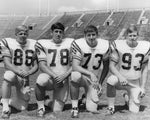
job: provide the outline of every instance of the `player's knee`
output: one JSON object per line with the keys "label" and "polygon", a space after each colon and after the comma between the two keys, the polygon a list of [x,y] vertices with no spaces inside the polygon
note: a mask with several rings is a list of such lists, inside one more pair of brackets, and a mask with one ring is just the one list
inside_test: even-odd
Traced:
{"label": "player's knee", "polygon": [[48,84],[49,76],[49,75],[45,73],[41,73],[38,77],[36,83],[41,86],[46,86]]}
{"label": "player's knee", "polygon": [[14,72],[10,71],[6,71],[4,74],[4,80],[6,81],[13,82],[13,81],[16,76],[16,74]]}
{"label": "player's knee", "polygon": [[81,77],[81,73],[76,71],[75,71],[71,73],[71,82],[78,83],[79,83],[79,81]]}
{"label": "player's knee", "polygon": [[118,82],[118,78],[116,76],[112,75],[109,77],[108,76],[107,83],[113,86],[117,84]]}
{"label": "player's knee", "polygon": [[98,107],[98,104],[94,102],[91,100],[87,99],[86,102],[86,109],[90,112],[96,112]]}
{"label": "player's knee", "polygon": [[65,104],[66,103],[60,100],[55,99],[53,103],[53,112],[58,112],[63,111],[63,109]]}

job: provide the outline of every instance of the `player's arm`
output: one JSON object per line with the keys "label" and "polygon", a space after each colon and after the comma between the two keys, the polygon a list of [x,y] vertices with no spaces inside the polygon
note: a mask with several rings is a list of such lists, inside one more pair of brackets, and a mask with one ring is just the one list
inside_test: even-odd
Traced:
{"label": "player's arm", "polygon": [[46,73],[53,78],[56,78],[57,76],[51,69],[48,65],[47,67],[47,62],[45,61],[40,61],[39,63],[39,67],[42,72]]}
{"label": "player's arm", "polygon": [[116,63],[114,61],[110,61],[110,66],[109,67],[111,72],[118,77],[121,85],[127,85],[128,83],[127,79],[119,72],[116,66]]}
{"label": "player's arm", "polygon": [[103,68],[99,82],[101,84],[101,86],[106,77],[109,71],[109,58],[108,58],[104,60],[103,61]]}
{"label": "player's arm", "polygon": [[103,70],[102,70],[99,82],[102,86],[102,84],[106,77],[109,71],[109,58],[111,51],[111,46],[110,48],[111,44],[112,43],[108,42],[109,44],[108,50],[107,51],[103,57],[103,62],[102,60],[103,64]]}
{"label": "player's arm", "polygon": [[13,65],[12,62],[11,58],[9,57],[3,57],[5,68],[13,72],[22,77],[23,77],[21,71],[21,69],[15,68],[17,67]]}
{"label": "player's arm", "polygon": [[32,66],[34,66],[28,71],[29,75],[35,74],[33,73],[37,72],[38,68],[38,63],[36,58],[33,62]]}
{"label": "player's arm", "polygon": [[116,48],[115,42],[111,44],[113,45],[111,47],[112,51],[110,55],[110,63],[109,67],[110,71],[111,72],[118,77],[119,80],[121,85],[127,85],[128,82],[126,78],[118,71],[120,70],[118,70],[116,65],[118,64],[119,60],[120,58],[121,60],[118,50]]}
{"label": "player's arm", "polygon": [[77,59],[73,58],[72,67],[73,71],[77,71],[80,72],[80,73],[90,77],[91,82],[98,82],[98,80],[96,76],[94,75],[95,74],[90,71],[86,69],[81,66],[81,61]]}
{"label": "player's arm", "polygon": [[143,89],[145,89],[146,82],[148,78],[148,61],[145,63],[144,63],[141,76],[141,80],[140,85],[142,86],[139,86]]}

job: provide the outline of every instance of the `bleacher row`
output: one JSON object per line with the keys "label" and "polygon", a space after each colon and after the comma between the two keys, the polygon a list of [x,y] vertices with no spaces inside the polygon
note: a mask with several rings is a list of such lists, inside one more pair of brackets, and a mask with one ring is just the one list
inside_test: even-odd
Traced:
{"label": "bleacher row", "polygon": [[137,24],[137,25],[140,30],[140,39],[144,39],[149,40],[150,32],[149,20],[150,18],[150,10],[128,10],[130,11],[124,10],[120,10],[122,11],[94,11],[74,12],[69,13],[59,14],[48,16],[0,16],[0,38],[7,37],[14,37],[14,30],[16,26],[23,24],[31,26],[31,29],[33,29],[30,33],[30,38],[37,39],[46,38],[50,38],[50,27],[55,21],[62,22],[66,27],[66,36],[71,37],[78,38],[82,36],[83,36],[83,30],[88,24],[92,24],[96,26],[97,26],[98,29],[101,37],[109,40],[113,40],[119,38],[123,38],[124,34],[124,28],[126,28],[128,24]]}

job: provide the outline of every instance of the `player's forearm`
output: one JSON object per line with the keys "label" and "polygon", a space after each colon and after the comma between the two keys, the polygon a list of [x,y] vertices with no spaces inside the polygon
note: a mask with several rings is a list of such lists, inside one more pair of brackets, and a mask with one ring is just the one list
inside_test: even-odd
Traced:
{"label": "player's forearm", "polygon": [[110,61],[110,66],[109,67],[111,72],[115,75],[120,79],[123,77],[117,69],[115,65],[115,63],[111,62]]}
{"label": "player's forearm", "polygon": [[73,66],[73,71],[77,71],[80,72],[80,73],[85,75],[90,76],[90,74],[91,72],[86,69],[83,68],[83,67],[76,65]]}
{"label": "player's forearm", "polygon": [[66,78],[67,77],[70,75],[72,71],[72,66],[65,74]]}
{"label": "player's forearm", "polygon": [[145,85],[148,78],[148,65],[146,65],[143,70],[141,78],[141,88],[145,88]]}
{"label": "player's forearm", "polygon": [[38,65],[34,65],[34,67],[31,67],[33,68],[28,71],[29,73],[29,75],[31,75],[35,73],[35,71],[36,73],[38,69]]}
{"label": "player's forearm", "polygon": [[101,75],[99,82],[101,84],[102,84],[106,77],[109,71],[109,59],[108,59],[104,61],[103,60],[103,65],[104,65]]}
{"label": "player's forearm", "polygon": [[49,66],[48,67],[46,61],[40,61],[39,63],[39,67],[42,72],[46,73],[50,76],[54,78],[56,77],[55,73],[53,72]]}
{"label": "player's forearm", "polygon": [[5,68],[17,74],[18,74],[18,69],[16,69],[16,67],[12,64],[8,62],[4,62],[5,66]]}

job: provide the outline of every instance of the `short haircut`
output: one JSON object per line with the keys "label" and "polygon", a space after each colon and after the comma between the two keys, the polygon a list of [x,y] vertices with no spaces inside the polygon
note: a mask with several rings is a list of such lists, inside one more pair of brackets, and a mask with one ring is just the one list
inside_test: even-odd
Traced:
{"label": "short haircut", "polygon": [[54,31],[55,29],[59,29],[63,31],[65,30],[65,28],[63,24],[59,22],[54,23],[51,27],[51,30]]}
{"label": "short haircut", "polygon": [[98,31],[97,27],[96,27],[93,25],[89,25],[85,27],[87,28],[84,29],[84,34],[87,34],[89,32],[96,32],[97,36],[98,35]]}
{"label": "short haircut", "polygon": [[15,35],[17,35],[20,31],[24,31],[28,33],[29,30],[27,26],[25,25],[19,25],[21,26],[17,26],[15,30]]}
{"label": "short haircut", "polygon": [[126,31],[127,36],[129,33],[137,32],[138,35],[138,30],[136,26],[137,25],[132,24],[130,25],[129,26]]}

